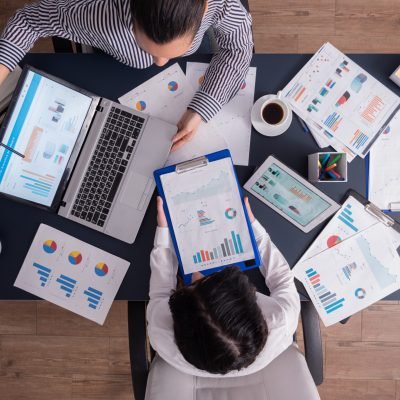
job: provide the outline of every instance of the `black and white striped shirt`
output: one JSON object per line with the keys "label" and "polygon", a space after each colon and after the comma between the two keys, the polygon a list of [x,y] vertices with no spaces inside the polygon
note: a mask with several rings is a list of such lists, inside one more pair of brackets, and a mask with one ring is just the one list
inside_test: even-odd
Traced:
{"label": "black and white striped shirt", "polygon": [[[0,38],[0,63],[12,70],[39,37],[57,36],[98,48],[125,64],[137,68],[146,68],[153,64],[152,56],[141,49],[135,39],[130,8],[130,0],[43,0],[38,3],[26,6],[18,11],[9,21]],[[253,44],[251,26],[251,17],[238,0],[208,0],[208,8],[190,49],[185,55],[193,54],[198,48],[207,29],[212,25],[220,49],[211,62],[202,85],[190,103],[189,108],[199,113],[204,121],[208,121],[237,93],[247,73],[252,55]]]}

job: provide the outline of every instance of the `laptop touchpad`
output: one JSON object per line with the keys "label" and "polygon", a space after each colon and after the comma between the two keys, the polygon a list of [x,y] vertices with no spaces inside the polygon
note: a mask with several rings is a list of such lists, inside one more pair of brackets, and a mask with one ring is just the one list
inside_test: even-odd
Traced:
{"label": "laptop touchpad", "polygon": [[153,179],[143,175],[133,172],[128,175],[128,177],[124,183],[124,187],[119,201],[129,206],[140,210],[142,209],[146,199],[149,195],[152,187]]}

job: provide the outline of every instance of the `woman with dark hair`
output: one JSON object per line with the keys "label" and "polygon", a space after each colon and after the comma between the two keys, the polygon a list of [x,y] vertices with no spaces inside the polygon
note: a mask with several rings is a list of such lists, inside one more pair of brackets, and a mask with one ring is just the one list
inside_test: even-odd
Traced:
{"label": "woman with dark hair", "polygon": [[204,277],[198,273],[193,274],[193,283],[177,289],[177,260],[168,229],[161,198],[157,198],[158,226],[151,258],[150,302],[147,310],[148,330],[151,344],[161,358],[180,371],[191,375],[204,377],[237,376],[252,374],[262,369],[291,345],[298,322],[300,304],[292,273],[286,261],[252,213],[246,197],[245,202],[255,236],[262,261],[260,270],[270,291],[270,297],[257,292],[246,276],[236,267],[228,268],[209,276]]}

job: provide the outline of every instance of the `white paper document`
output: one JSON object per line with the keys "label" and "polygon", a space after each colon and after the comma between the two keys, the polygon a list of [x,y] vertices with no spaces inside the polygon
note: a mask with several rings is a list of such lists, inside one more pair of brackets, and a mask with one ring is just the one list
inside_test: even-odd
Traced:
{"label": "white paper document", "polygon": [[[236,165],[248,165],[249,159],[251,132],[252,128],[250,115],[254,100],[256,73],[256,67],[251,67],[239,91],[234,98],[224,105],[219,113],[212,120],[213,124],[226,141]],[[209,65],[205,63],[187,62],[186,75],[189,82],[196,91],[199,88]]]}
{"label": "white paper document", "polygon": [[47,225],[41,224],[31,246],[15,282],[15,286],[102,325],[104,322],[115,297],[129,266],[129,262],[79,240]]}
{"label": "white paper document", "polygon": [[297,264],[294,270],[296,278],[302,282],[314,304],[324,324],[328,326],[340,321],[365,308],[400,288],[400,257],[396,248],[390,238],[390,231],[394,230],[381,223],[377,223],[330,248],[308,259]]}
{"label": "white paper document", "polygon": [[370,201],[383,210],[400,210],[400,164],[399,160],[400,152],[400,112],[398,112],[371,150],[369,157],[369,185],[368,196]]}
{"label": "white paper document", "polygon": [[283,95],[289,102],[295,112],[309,124],[314,124],[321,127],[356,154],[364,158],[373,143],[386,126],[400,105],[400,98],[342,53],[329,43],[325,43],[319,50],[283,90]]}

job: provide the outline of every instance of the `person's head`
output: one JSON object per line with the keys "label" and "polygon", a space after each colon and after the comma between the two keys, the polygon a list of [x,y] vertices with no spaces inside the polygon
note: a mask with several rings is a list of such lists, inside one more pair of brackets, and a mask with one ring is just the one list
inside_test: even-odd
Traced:
{"label": "person's head", "polygon": [[213,373],[225,374],[234,370],[239,370],[248,366],[252,363],[265,345],[268,333],[267,326],[256,300],[256,290],[245,275],[237,267],[231,267],[198,280],[190,285],[178,289],[170,297],[169,304],[173,319],[174,334],[177,346],[186,360],[197,368]]}
{"label": "person's head", "polygon": [[130,0],[134,32],[138,44],[143,50],[152,55],[156,65],[161,66],[167,63],[169,59],[181,56],[190,49],[193,39],[201,24],[202,19],[207,7],[207,0]]}

